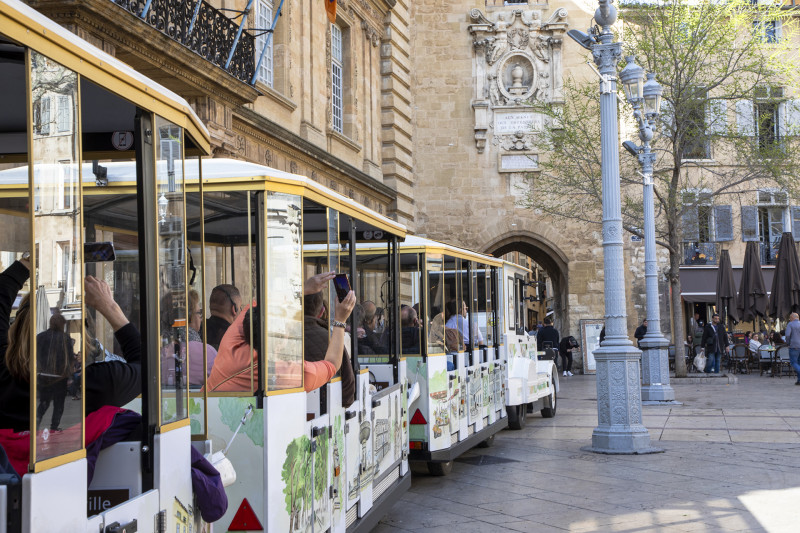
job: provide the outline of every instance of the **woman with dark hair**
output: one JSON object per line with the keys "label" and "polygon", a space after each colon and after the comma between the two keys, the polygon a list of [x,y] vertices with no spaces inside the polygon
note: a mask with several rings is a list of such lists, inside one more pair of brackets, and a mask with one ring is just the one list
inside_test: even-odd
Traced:
{"label": "woman with dark hair", "polygon": [[[24,297],[17,311],[14,323],[10,326],[10,316],[14,300],[28,278],[30,262],[25,255],[0,274],[0,428],[18,432],[30,429],[30,339],[32,320],[30,309],[30,294]],[[115,300],[107,283],[88,275],[85,279],[84,302],[105,317],[112,328],[126,362],[117,361],[92,364],[85,368],[85,403],[86,415],[104,406],[122,406],[141,394],[141,339],[138,331],[128,320]]]}
{"label": "woman with dark hair", "polygon": [[40,423],[52,401],[53,407],[50,427],[50,431],[60,431],[60,422],[63,414],[70,372],[71,363],[74,357],[73,343],[69,335],[65,333],[66,321],[61,314],[55,314],[50,317],[49,328],[37,335],[37,373],[39,392],[37,406],[37,427]]}

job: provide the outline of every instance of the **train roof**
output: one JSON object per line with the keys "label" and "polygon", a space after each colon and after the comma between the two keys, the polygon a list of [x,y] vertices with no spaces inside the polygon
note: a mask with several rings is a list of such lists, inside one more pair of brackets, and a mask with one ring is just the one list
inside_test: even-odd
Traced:
{"label": "train roof", "polygon": [[[205,154],[210,154],[210,133],[186,100],[117,59],[79,37],[30,7],[19,0],[0,0],[0,45],[4,42],[3,36],[40,53],[85,77],[88,81],[125,99],[136,105],[154,112],[166,119],[185,129],[198,149]],[[6,122],[7,117],[0,116],[0,131],[13,131]],[[11,46],[11,42],[4,45]]]}

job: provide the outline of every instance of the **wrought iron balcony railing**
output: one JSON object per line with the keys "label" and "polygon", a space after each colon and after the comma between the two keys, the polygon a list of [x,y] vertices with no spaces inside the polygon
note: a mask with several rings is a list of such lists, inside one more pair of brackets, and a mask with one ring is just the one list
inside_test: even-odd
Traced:
{"label": "wrought iron balcony railing", "polygon": [[684,252],[683,254],[684,258],[683,265],[716,265],[718,262],[718,243],[694,242],[687,242],[683,246]]}
{"label": "wrought iron balcony railing", "polygon": [[231,50],[234,46],[239,28],[239,24],[225,15],[218,9],[201,0],[111,0],[162,33],[182,44],[243,82],[250,84],[255,70],[255,37],[247,31],[242,32],[232,58],[226,68]]}

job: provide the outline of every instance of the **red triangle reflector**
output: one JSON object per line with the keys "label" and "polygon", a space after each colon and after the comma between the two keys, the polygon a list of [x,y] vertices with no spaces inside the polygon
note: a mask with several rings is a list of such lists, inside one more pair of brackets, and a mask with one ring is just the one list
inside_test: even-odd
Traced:
{"label": "red triangle reflector", "polygon": [[417,409],[412,418],[410,422],[410,424],[419,425],[423,425],[428,424],[426,420],[419,409]]}
{"label": "red triangle reflector", "polygon": [[229,531],[263,531],[263,528],[247,499],[245,497],[241,504],[228,528]]}

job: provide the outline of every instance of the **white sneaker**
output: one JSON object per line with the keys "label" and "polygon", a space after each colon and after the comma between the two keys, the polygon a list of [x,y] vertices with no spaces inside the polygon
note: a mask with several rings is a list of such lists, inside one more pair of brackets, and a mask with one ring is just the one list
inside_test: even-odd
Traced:
{"label": "white sneaker", "polygon": [[571,371],[567,371],[567,375],[569,376],[573,376],[573,373]]}
{"label": "white sneaker", "polygon": [[564,371],[563,374],[564,377],[568,376],[567,375],[567,371]]}

